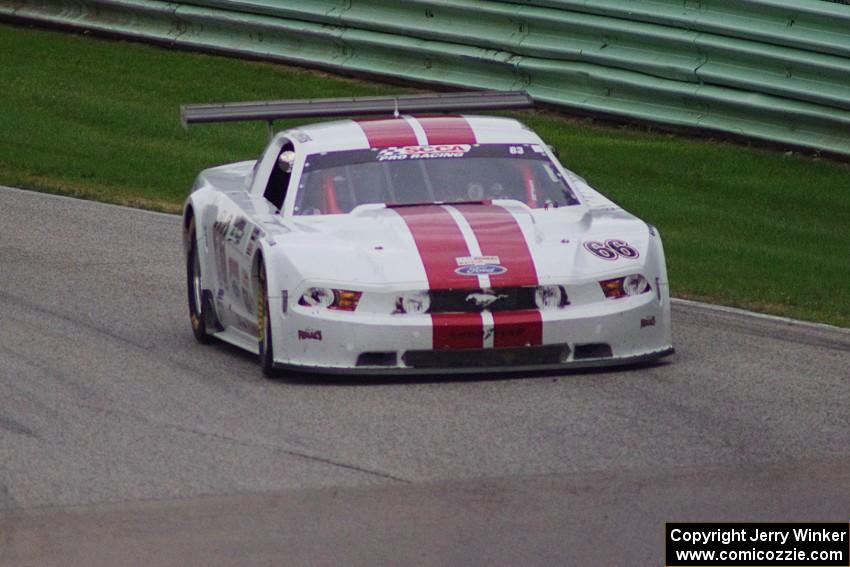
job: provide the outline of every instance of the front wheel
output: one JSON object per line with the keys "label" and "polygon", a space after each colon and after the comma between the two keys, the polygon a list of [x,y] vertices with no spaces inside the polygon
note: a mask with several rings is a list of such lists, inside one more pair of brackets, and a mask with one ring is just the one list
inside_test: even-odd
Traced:
{"label": "front wheel", "polygon": [[201,278],[201,267],[197,246],[194,217],[190,221],[187,233],[189,240],[190,238],[187,257],[187,282],[190,319],[194,336],[201,344],[208,344],[212,338],[207,329],[207,321],[206,310],[204,306]]}
{"label": "front wheel", "polygon": [[257,323],[259,346],[259,356],[261,368],[264,375],[269,378],[275,378],[278,374],[274,366],[274,355],[267,284],[264,264],[260,263],[258,277],[259,283],[257,297]]}

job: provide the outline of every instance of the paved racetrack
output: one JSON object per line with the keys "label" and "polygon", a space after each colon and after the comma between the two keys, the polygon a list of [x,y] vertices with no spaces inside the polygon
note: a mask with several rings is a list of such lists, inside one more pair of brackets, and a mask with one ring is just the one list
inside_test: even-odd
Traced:
{"label": "paved racetrack", "polygon": [[194,341],[188,324],[179,217],[0,188],[0,565],[543,565],[572,564],[662,565],[664,520],[848,520],[850,509],[850,332],[726,312],[678,302],[673,311],[675,355],[659,365],[629,370],[474,378],[264,380],[254,359],[220,343],[204,347]]}

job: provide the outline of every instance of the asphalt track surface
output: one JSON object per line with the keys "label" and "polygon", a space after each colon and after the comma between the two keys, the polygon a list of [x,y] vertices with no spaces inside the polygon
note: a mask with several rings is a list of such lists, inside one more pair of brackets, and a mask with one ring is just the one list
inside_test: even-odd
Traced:
{"label": "asphalt track surface", "polygon": [[677,303],[673,311],[675,355],[660,364],[637,369],[469,378],[352,379],[348,378],[264,380],[253,358],[225,345],[201,346],[194,341],[188,324],[179,217],[0,188],[0,566],[199,565],[663,565],[663,521],[800,520],[843,521],[850,519],[850,332]]}

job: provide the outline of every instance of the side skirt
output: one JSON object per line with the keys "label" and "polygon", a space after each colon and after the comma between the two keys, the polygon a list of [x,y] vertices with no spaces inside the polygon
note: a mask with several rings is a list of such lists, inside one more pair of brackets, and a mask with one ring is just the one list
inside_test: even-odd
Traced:
{"label": "side skirt", "polygon": [[259,345],[256,336],[250,334],[240,330],[231,327],[213,334],[216,338],[259,356]]}

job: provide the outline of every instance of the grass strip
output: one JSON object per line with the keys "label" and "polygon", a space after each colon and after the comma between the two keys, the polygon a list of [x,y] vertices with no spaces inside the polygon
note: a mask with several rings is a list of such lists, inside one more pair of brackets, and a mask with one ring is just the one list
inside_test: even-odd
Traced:
{"label": "grass strip", "polygon": [[[177,212],[199,170],[210,165],[257,157],[266,141],[264,124],[203,125],[184,132],[179,123],[180,104],[390,94],[409,91],[401,87],[337,77],[314,71],[57,32],[0,24],[0,183],[163,211]],[[629,127],[618,128],[543,112],[524,112],[517,115],[561,151],[561,161],[619,204],[657,226],[664,238],[674,295],[850,327],[850,166],[823,159],[708,140],[696,140]]]}

